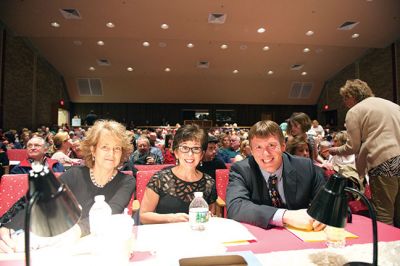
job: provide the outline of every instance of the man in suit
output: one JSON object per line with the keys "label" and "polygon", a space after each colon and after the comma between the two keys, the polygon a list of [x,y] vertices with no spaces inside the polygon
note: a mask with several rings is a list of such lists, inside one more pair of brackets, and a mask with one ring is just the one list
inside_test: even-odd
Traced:
{"label": "man in suit", "polygon": [[326,226],[314,220],[305,211],[319,190],[324,184],[324,177],[320,172],[316,171],[312,161],[307,158],[293,156],[285,152],[285,140],[279,125],[272,121],[266,120],[254,124],[249,132],[249,138],[252,155],[232,165],[226,194],[228,218],[266,228],[273,226],[280,226],[289,225],[297,228],[317,231],[321,230]]}

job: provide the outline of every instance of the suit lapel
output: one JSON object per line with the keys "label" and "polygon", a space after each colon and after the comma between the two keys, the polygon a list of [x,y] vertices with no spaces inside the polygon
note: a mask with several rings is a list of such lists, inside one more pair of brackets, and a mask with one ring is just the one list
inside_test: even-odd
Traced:
{"label": "suit lapel", "polygon": [[291,209],[292,203],[294,203],[296,199],[297,187],[297,182],[299,181],[297,175],[296,171],[291,164],[286,153],[282,153],[283,159],[283,169],[282,174],[283,182],[284,196],[285,194],[286,204],[288,209]]}
{"label": "suit lapel", "polygon": [[257,189],[258,191],[260,204],[264,204],[271,205],[271,200],[269,195],[269,191],[265,180],[263,175],[262,174],[259,166],[256,161],[255,161],[253,156],[249,157],[249,162],[253,173],[252,173],[255,177]]}

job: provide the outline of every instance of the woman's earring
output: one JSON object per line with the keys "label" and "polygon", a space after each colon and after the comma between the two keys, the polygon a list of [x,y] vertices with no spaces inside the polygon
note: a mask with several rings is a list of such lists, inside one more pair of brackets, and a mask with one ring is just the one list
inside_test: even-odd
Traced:
{"label": "woman's earring", "polygon": [[179,165],[179,159],[176,159],[176,165]]}
{"label": "woman's earring", "polygon": [[92,156],[92,161],[95,161],[95,156]]}
{"label": "woman's earring", "polygon": [[203,166],[203,162],[201,160],[199,165],[200,165],[201,168]]}

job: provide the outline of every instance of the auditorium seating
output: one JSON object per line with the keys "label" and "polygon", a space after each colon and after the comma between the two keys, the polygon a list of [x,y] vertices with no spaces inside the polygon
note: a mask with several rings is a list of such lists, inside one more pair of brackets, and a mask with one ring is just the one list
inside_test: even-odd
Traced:
{"label": "auditorium seating", "polygon": [[146,171],[138,171],[136,175],[136,199],[132,204],[132,213],[135,213],[140,207],[140,202],[142,201],[147,184],[152,176],[159,170],[148,170]]}
{"label": "auditorium seating", "polygon": [[161,170],[167,167],[171,167],[175,165],[171,164],[162,164],[146,165],[136,165],[138,164],[134,165],[137,170],[140,171],[157,170]]}
{"label": "auditorium seating", "polygon": [[2,176],[0,184],[0,217],[10,208],[23,196],[27,193],[28,189],[28,178],[27,174],[18,174],[14,175],[8,174]]}
{"label": "auditorium seating", "polygon": [[218,197],[217,200],[217,216],[227,217],[226,216],[226,202],[225,204],[226,196],[226,191],[229,180],[229,169],[217,169],[216,172],[216,188]]}
{"label": "auditorium seating", "polygon": [[19,164],[19,162],[24,160],[27,159],[28,156],[27,151],[26,149],[8,149],[7,152],[8,159],[10,160],[10,164],[17,165],[15,164]]}

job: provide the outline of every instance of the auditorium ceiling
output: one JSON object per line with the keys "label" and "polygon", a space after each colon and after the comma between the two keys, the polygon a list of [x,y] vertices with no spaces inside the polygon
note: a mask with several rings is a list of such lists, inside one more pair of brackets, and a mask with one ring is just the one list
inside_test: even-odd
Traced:
{"label": "auditorium ceiling", "polygon": [[364,55],[370,48],[385,48],[400,37],[400,0],[189,0],[78,0],[1,0],[0,5],[0,20],[17,36],[26,37],[42,56],[46,58],[64,77],[70,97],[73,102],[134,103],[223,103],[246,104],[290,104],[309,105],[316,104],[325,82],[345,67]]}

